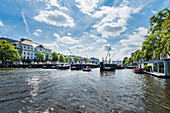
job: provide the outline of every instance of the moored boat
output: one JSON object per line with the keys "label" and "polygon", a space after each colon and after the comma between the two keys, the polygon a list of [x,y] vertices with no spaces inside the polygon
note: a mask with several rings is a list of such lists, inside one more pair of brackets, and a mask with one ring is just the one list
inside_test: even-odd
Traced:
{"label": "moored boat", "polygon": [[143,69],[139,68],[135,68],[134,67],[133,72],[138,73],[144,73]]}
{"label": "moored boat", "polygon": [[59,64],[59,65],[55,67],[58,69],[69,69],[70,67],[70,65],[66,64]]}
{"label": "moored boat", "polygon": [[101,62],[100,65],[100,71],[115,71],[115,70],[117,66],[116,64],[109,64]]}

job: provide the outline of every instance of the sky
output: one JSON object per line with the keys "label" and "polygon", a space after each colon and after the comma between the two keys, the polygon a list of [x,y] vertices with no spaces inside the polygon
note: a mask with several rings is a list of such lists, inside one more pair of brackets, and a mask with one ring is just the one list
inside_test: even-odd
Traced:
{"label": "sky", "polygon": [[110,53],[110,57],[114,56],[112,60],[121,60],[125,57],[130,57],[130,54],[141,48],[142,43],[145,39],[149,25],[149,20],[154,14],[158,13],[162,9],[170,7],[170,0],[0,0],[0,37],[8,37],[12,39],[20,40],[22,38],[32,39],[31,40],[45,45],[52,49],[52,50],[63,54],[68,55],[71,53],[67,50],[70,49],[74,55],[78,55],[84,57],[96,57],[100,59],[105,58],[105,57],[110,46],[112,47]]}

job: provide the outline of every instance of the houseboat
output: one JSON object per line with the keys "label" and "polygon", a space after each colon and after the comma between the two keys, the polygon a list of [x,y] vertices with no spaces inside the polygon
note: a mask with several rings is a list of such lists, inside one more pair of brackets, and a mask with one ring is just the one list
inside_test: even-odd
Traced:
{"label": "houseboat", "polygon": [[149,68],[148,67],[145,71],[146,73],[154,75],[160,77],[170,77],[170,59],[162,59],[160,60],[146,61],[140,61],[138,65],[138,68],[142,68],[146,67],[147,64]]}

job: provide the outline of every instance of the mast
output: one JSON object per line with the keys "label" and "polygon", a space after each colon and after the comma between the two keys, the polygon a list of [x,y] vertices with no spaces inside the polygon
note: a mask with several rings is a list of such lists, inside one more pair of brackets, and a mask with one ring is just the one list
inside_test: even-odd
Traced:
{"label": "mast", "polygon": [[107,54],[105,58],[105,62],[107,62],[107,58],[109,53],[111,49],[111,46],[110,46]]}
{"label": "mast", "polygon": [[74,56],[72,52],[71,53],[70,49],[68,49],[69,51],[72,55],[73,56]]}

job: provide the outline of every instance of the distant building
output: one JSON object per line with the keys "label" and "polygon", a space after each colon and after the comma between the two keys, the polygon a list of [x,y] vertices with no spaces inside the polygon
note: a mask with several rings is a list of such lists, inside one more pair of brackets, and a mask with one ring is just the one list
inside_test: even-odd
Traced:
{"label": "distant building", "polygon": [[36,59],[36,52],[39,51],[45,54],[45,59],[48,52],[49,55],[51,60],[51,52],[52,50],[44,45],[34,42],[31,40],[23,38],[19,41],[7,38],[1,37],[0,40],[6,40],[8,42],[13,44],[16,50],[17,48],[18,50],[20,55],[23,55],[24,59],[27,60],[32,60]]}
{"label": "distant building", "polygon": [[99,59],[97,58],[91,57],[89,61],[90,63],[99,64]]}

